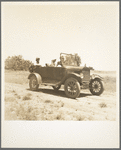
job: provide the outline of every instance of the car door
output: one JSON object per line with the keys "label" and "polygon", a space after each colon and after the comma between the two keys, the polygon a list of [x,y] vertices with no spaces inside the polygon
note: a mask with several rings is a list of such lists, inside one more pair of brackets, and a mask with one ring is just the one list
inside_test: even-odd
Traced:
{"label": "car door", "polygon": [[61,80],[66,73],[66,69],[62,67],[38,67],[40,68],[36,68],[36,72],[40,74],[42,78],[43,82],[50,83],[54,83],[60,81],[61,81]]}

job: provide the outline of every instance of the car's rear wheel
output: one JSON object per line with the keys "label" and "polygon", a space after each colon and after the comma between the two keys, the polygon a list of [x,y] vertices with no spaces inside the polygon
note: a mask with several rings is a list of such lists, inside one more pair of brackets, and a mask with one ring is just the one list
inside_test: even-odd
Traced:
{"label": "car's rear wheel", "polygon": [[68,96],[66,97],[73,98],[77,98],[80,94],[80,85],[78,81],[74,78],[70,78],[66,80],[64,86],[65,94]]}
{"label": "car's rear wheel", "polygon": [[97,95],[98,96],[102,94],[104,90],[103,82],[99,79],[94,79],[93,81],[92,79],[89,85],[90,92],[94,95]]}
{"label": "car's rear wheel", "polygon": [[30,89],[30,90],[34,90],[33,91],[38,89],[39,86],[36,76],[33,75],[30,79],[29,83]]}
{"label": "car's rear wheel", "polygon": [[58,91],[60,89],[61,85],[57,86],[52,86],[55,91]]}

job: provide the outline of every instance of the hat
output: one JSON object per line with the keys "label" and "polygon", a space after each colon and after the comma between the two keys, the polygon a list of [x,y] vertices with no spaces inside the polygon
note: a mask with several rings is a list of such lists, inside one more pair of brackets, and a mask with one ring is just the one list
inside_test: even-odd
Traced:
{"label": "hat", "polygon": [[40,59],[41,58],[36,58],[36,61],[39,61]]}
{"label": "hat", "polygon": [[55,59],[51,61],[53,62],[53,63],[57,60]]}

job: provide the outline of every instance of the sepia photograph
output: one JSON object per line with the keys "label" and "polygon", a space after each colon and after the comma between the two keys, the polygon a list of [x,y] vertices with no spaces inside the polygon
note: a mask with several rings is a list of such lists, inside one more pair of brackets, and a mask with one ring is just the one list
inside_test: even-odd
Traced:
{"label": "sepia photograph", "polygon": [[[60,148],[90,148],[118,148],[119,144],[119,71],[119,2],[114,1],[110,2],[70,2],[21,2],[1,2],[1,49],[2,71],[2,99],[1,103],[2,111],[2,117],[3,141],[2,143],[3,147],[34,147],[38,148],[43,147],[47,148],[50,147],[54,148],[54,146]],[[91,138],[89,137],[99,130],[101,138],[107,139],[101,143],[94,140],[88,144],[78,141],[75,143],[69,140],[70,145],[64,142],[60,142],[59,138],[57,143],[45,142],[36,142],[32,144],[24,143],[24,138],[30,142],[29,141],[33,140],[32,134],[36,135],[41,132],[42,136],[49,137],[49,142],[53,138],[57,139],[51,131],[58,131],[59,123],[61,128],[59,132],[63,138],[65,131],[69,131],[68,137],[74,126],[73,136],[77,136],[79,130],[83,133],[86,140]],[[18,138],[18,141],[16,137],[22,137],[19,132],[26,134],[27,138],[24,137],[22,141]],[[85,131],[90,132],[87,139],[86,138]],[[83,142],[83,135],[78,134],[82,139]],[[99,134],[96,140],[100,139]],[[10,137],[14,137],[14,142]],[[31,136],[29,130],[32,131]],[[96,139],[96,135],[92,138]],[[77,134],[74,134],[75,129]],[[6,128],[8,132],[6,134]],[[52,136],[47,136],[48,134]]]}

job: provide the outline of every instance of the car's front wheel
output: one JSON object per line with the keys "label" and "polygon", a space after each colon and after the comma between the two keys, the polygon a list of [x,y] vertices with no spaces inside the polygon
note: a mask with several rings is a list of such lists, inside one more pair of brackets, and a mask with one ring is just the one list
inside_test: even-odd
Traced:
{"label": "car's front wheel", "polygon": [[36,76],[33,75],[30,79],[29,83],[30,89],[30,90],[34,90],[33,91],[38,89],[39,86]]}
{"label": "car's front wheel", "polygon": [[66,80],[64,86],[65,94],[68,96],[66,97],[73,98],[77,98],[80,94],[80,85],[78,81],[74,78],[70,78]]}
{"label": "car's front wheel", "polygon": [[94,95],[98,95],[97,96],[102,94],[104,90],[103,82],[99,79],[94,79],[93,81],[92,79],[89,85],[90,92]]}

